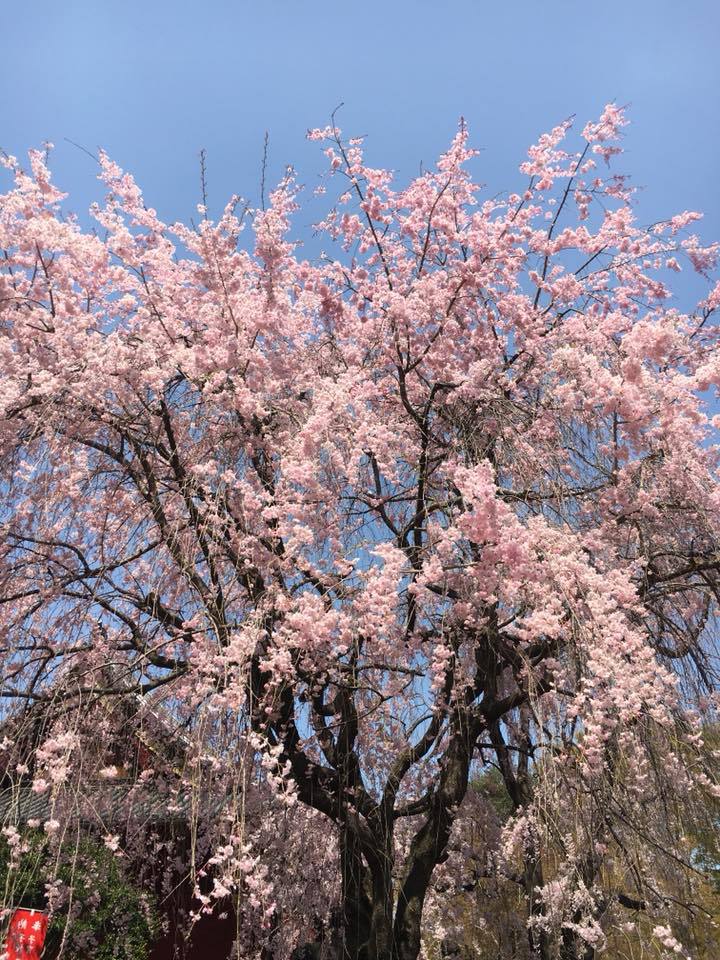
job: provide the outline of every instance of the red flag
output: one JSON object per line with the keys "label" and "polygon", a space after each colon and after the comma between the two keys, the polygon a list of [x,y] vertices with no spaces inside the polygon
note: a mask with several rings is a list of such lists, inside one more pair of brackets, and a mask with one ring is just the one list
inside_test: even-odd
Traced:
{"label": "red flag", "polygon": [[16,909],[13,914],[9,925],[5,949],[7,956],[7,960],[39,960],[44,944],[48,922],[47,914],[43,911],[23,909]]}

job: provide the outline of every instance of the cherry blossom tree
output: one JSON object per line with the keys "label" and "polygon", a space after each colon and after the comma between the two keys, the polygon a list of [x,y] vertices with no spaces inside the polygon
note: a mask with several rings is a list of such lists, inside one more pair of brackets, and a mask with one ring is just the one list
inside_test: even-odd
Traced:
{"label": "cherry blossom tree", "polygon": [[[414,960],[427,946],[429,916],[440,916],[434,882],[473,822],[470,782],[484,766],[497,767],[512,807],[469,885],[490,874],[516,883],[527,912],[523,941],[530,957],[578,960],[599,954],[631,910],[656,919],[646,935],[664,957],[683,951],[657,880],[661,860],[693,868],[680,828],[665,806],[661,829],[650,817],[668,783],[691,803],[720,792],[701,726],[714,712],[714,629],[720,579],[720,496],[714,394],[720,375],[716,323],[720,286],[710,279],[719,252],[689,231],[699,215],[687,212],[644,228],[637,223],[629,181],[611,171],[626,119],[613,104],[576,136],[567,121],[539,139],[520,168],[526,184],[520,192],[485,200],[470,174],[474,156],[464,124],[434,169],[399,188],[391,172],[366,165],[361,140],[343,138],[335,125],[311,132],[330,163],[322,193],[336,197],[318,228],[331,252],[310,262],[290,237],[299,191],[290,171],[262,210],[248,211],[234,197],[216,223],[202,206],[199,226],[163,223],[128,174],[100,155],[105,202],[93,208],[94,233],[66,212],[42,152],[30,152],[30,170],[6,157],[11,184],[0,200],[0,306],[2,694],[12,703],[79,697],[155,697],[191,727],[223,720],[243,749],[215,753],[248,797],[255,788],[274,794],[256,853],[237,820],[217,835],[215,900],[240,894],[257,909],[267,957],[287,956],[301,935],[292,905],[273,888],[273,858],[298,862],[326,848],[327,901],[340,903],[333,948],[352,960]],[[698,307],[686,312],[672,295],[671,277],[687,268],[709,281]]]}

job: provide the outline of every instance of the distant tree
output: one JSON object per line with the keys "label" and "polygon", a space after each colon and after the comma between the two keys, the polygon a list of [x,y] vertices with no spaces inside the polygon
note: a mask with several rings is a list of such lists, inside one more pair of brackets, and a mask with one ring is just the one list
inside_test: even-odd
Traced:
{"label": "distant tree", "polygon": [[[216,753],[245,798],[255,787],[276,792],[255,848],[238,799],[235,816],[217,821],[214,892],[201,903],[237,896],[250,912],[238,928],[238,950],[281,957],[313,929],[324,946],[354,960],[414,960],[435,935],[422,914],[439,867],[461,839],[470,782],[490,763],[498,770],[513,813],[497,826],[496,852],[484,865],[491,881],[515,883],[527,915],[523,947],[532,958],[582,960],[600,953],[642,895],[652,948],[675,956],[674,911],[648,893],[666,861],[684,864],[683,811],[718,789],[714,760],[700,745],[701,709],[712,716],[714,633],[720,576],[720,498],[714,393],[720,373],[716,323],[720,284],[689,314],[673,301],[669,278],[687,264],[708,276],[719,253],[687,232],[697,214],[684,213],[645,229],[636,224],[627,180],[597,168],[617,154],[624,113],[612,104],[582,131],[579,151],[565,148],[569,122],[542,136],[520,168],[529,181],[521,193],[479,201],[464,124],[438,166],[397,190],[390,172],[366,165],[360,140],[344,141],[334,125],[309,135],[325,144],[337,203],[318,227],[336,252],[309,263],[288,237],[297,192],[291,173],[253,218],[254,246],[246,250],[234,199],[217,222],[167,226],[145,202],[133,180],[101,154],[107,201],[93,210],[101,231],[89,234],[65,214],[41,152],[31,152],[30,173],[6,159],[14,184],[0,200],[0,277],[2,694],[12,700],[48,699],[68,669],[94,697],[161,696],[189,730],[224,731],[239,749]],[[339,861],[326,864],[326,901],[340,910],[312,920],[273,885],[273,863],[294,868],[298,895],[307,863],[317,864],[324,832],[302,806],[325,818]],[[617,879],[611,906],[601,879],[609,869]],[[108,663],[121,682],[97,682]]]}
{"label": "distant tree", "polygon": [[[677,794],[664,768],[663,743],[647,744],[654,764],[641,795],[625,782],[625,762],[615,763],[612,783],[596,793],[572,764],[567,764],[561,785],[547,781],[545,763],[539,763],[528,785],[527,805],[534,807],[533,846],[538,851],[546,887],[553,891],[558,900],[551,911],[544,897],[526,894],[524,868],[529,844],[517,844],[514,852],[503,849],[504,836],[524,814],[514,807],[496,767],[491,767],[472,783],[456,826],[448,860],[437,869],[429,899],[429,915],[450,944],[457,943],[460,957],[523,960],[533,955],[521,936],[525,924],[537,925],[539,918],[548,937],[546,947],[551,956],[632,960],[645,956],[662,956],[668,940],[681,941],[692,960],[712,960],[720,950],[720,891],[717,886],[718,852],[717,800],[709,793],[691,798],[684,791]],[[703,730],[702,738],[711,745],[713,734]],[[443,938],[435,938],[436,949],[442,949]],[[574,918],[568,916],[573,906],[577,912]]]}

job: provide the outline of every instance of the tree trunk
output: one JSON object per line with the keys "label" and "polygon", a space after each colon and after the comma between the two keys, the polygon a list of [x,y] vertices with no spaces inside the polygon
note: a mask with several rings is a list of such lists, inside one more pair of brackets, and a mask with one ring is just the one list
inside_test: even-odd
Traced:
{"label": "tree trunk", "polygon": [[341,891],[342,901],[342,960],[370,960],[368,949],[369,932],[373,919],[373,906],[368,895],[368,872],[361,855],[360,842],[355,832],[346,825],[342,830],[340,848],[342,883]]}
{"label": "tree trunk", "polygon": [[[542,904],[537,901],[536,889],[544,885],[542,865],[538,855],[530,852],[525,867],[523,880],[528,906],[528,912],[530,917],[541,915],[543,911]],[[542,929],[534,929],[528,928],[528,938],[532,957],[538,960],[552,960],[550,944],[546,931]]]}
{"label": "tree trunk", "polygon": [[414,840],[411,856],[412,864],[402,888],[395,918],[392,960],[416,960],[421,947],[421,924],[424,901],[432,873],[436,864],[429,847],[427,825]]}
{"label": "tree trunk", "polygon": [[455,813],[464,798],[468,785],[470,763],[475,737],[467,716],[459,709],[453,719],[451,738],[445,754],[439,786],[426,820],[411,842],[407,871],[399,893],[394,925],[392,960],[416,960],[421,949],[422,917],[424,902],[434,869],[445,855],[455,817]]}

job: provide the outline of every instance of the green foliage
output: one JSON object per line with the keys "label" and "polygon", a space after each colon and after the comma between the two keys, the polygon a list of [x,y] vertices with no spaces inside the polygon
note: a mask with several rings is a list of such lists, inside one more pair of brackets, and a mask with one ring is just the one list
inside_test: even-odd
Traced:
{"label": "green foliage", "polygon": [[158,914],[152,899],[129,879],[121,860],[102,844],[86,836],[69,838],[53,851],[46,837],[38,831],[28,831],[23,837],[24,852],[15,867],[10,868],[10,849],[5,839],[0,842],[0,880],[6,905],[43,908],[46,883],[54,883],[60,903],[49,924],[44,956],[49,960],[71,956],[77,960],[146,960],[158,931]]}
{"label": "green foliage", "polygon": [[[696,866],[706,874],[715,892],[720,894],[720,799],[710,795],[706,798],[704,815],[695,819],[689,826],[688,835],[696,841],[695,856]],[[720,730],[716,723],[705,727],[703,731],[703,737],[706,749],[712,759],[707,765],[717,762],[716,758],[720,755]]]}
{"label": "green foliage", "polygon": [[695,864],[709,879],[716,893],[720,894],[720,815],[711,828],[696,828],[694,832],[697,837],[698,843],[695,855]]}
{"label": "green foliage", "polygon": [[470,787],[481,795],[492,807],[501,823],[507,821],[513,812],[513,805],[500,772],[496,767],[487,767],[471,782]]}
{"label": "green foliage", "polygon": [[32,909],[45,909],[44,885],[47,854],[47,838],[38,830],[28,830],[22,834],[23,855],[11,867],[11,847],[5,836],[0,839],[0,889],[2,893],[2,905],[6,907],[11,906]]}

